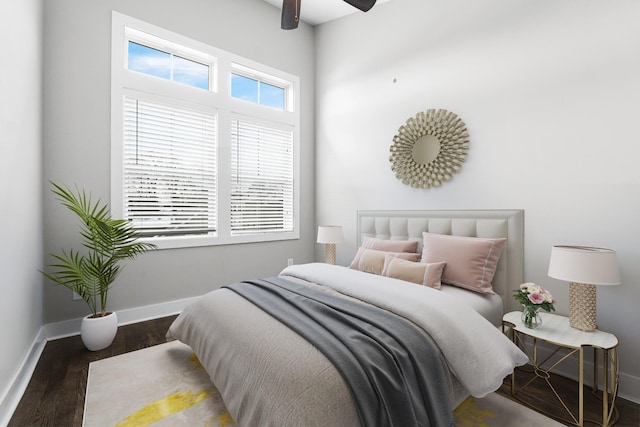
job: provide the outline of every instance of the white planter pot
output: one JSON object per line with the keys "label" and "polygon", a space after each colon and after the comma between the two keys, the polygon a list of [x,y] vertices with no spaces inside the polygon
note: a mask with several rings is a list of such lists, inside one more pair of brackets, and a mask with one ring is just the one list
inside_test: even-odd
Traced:
{"label": "white planter pot", "polygon": [[81,339],[88,350],[93,351],[101,350],[110,346],[116,336],[118,325],[118,320],[115,312],[111,312],[107,316],[92,318],[88,315],[82,319],[81,328]]}

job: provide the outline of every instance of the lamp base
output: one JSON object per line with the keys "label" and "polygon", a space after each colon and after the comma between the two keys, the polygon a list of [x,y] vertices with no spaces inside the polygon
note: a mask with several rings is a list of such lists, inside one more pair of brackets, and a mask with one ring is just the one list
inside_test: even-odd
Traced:
{"label": "lamp base", "polygon": [[571,327],[584,331],[590,332],[596,330],[596,285],[576,283],[570,282],[569,289],[569,322]]}
{"label": "lamp base", "polygon": [[325,261],[328,265],[329,264],[335,265],[336,261],[336,245],[332,243],[328,243],[326,244],[325,253]]}

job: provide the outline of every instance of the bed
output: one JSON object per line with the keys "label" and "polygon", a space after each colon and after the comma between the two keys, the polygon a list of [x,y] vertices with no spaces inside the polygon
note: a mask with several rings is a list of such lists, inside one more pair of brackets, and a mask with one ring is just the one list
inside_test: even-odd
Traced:
{"label": "bed", "polygon": [[[482,397],[500,387],[504,377],[528,358],[496,328],[505,310],[515,308],[511,293],[523,280],[523,212],[519,210],[479,211],[358,211],[357,216],[357,252],[350,268],[317,263],[289,266],[277,277],[248,281],[213,291],[186,308],[169,328],[167,339],[178,339],[192,348],[218,389],[232,417],[241,426],[297,426],[452,425],[452,410],[468,396]],[[459,243],[489,247],[494,264],[486,274],[488,255],[476,269],[477,275],[470,279],[455,276],[468,251],[460,251]],[[420,270],[425,280],[422,286],[405,280],[403,274]],[[477,290],[463,287],[478,277]],[[416,249],[396,252],[388,249],[397,247]]]}
{"label": "bed", "polygon": [[[357,211],[357,246],[361,245],[364,238],[371,237],[393,240],[412,240],[418,242],[418,252],[422,252],[423,232],[460,236],[488,238],[506,238],[506,244],[502,251],[492,283],[496,297],[485,298],[477,293],[464,292],[456,287],[444,285],[442,290],[464,298],[493,323],[497,326],[501,325],[502,313],[521,309],[520,305],[513,299],[513,292],[524,280],[524,210],[466,210],[396,211]],[[502,308],[495,302],[500,300]]]}

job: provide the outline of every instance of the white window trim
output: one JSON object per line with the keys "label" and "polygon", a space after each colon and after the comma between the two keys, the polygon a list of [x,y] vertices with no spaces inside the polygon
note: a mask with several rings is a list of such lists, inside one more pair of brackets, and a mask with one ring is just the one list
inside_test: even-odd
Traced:
{"label": "white window trim", "polygon": [[232,63],[231,73],[242,76],[285,89],[285,101],[284,110],[290,112],[294,111],[294,98],[295,94],[292,83],[284,79],[278,79],[263,72],[260,72],[237,63]]}
{"label": "white window trim", "polygon": [[[111,98],[111,212],[114,217],[121,219],[124,215],[123,173],[123,121],[123,108],[122,101],[127,91],[139,91],[141,87],[148,87],[158,97],[166,96],[172,98],[172,93],[192,89],[194,102],[209,106],[213,97],[219,113],[218,122],[218,134],[220,139],[218,145],[218,236],[179,236],[146,238],[142,240],[154,243],[161,249],[221,245],[299,239],[300,231],[300,86],[298,77],[225,51],[122,14],[112,11]],[[289,125],[294,129],[294,231],[288,232],[231,236],[230,225],[230,184],[231,174],[229,158],[230,152],[231,118],[233,114],[240,114]],[[161,79],[152,79],[127,70],[127,28],[156,36],[204,53],[205,57],[189,54],[188,58],[214,64],[210,69],[213,77],[210,92],[182,85],[177,88]],[[234,69],[255,70],[262,75],[276,76],[284,82],[292,82],[286,101],[285,111],[245,102],[231,97],[231,74]]]}

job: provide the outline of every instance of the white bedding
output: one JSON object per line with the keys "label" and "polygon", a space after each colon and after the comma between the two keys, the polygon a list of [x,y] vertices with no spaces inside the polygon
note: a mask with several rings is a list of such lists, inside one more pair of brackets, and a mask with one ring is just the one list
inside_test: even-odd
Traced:
{"label": "white bedding", "polygon": [[294,276],[311,282],[326,285],[345,295],[364,301],[397,314],[410,320],[426,331],[439,346],[453,373],[473,397],[483,397],[499,388],[505,376],[512,372],[514,367],[527,363],[528,357],[491,323],[468,305],[462,305],[452,294],[423,286],[418,286],[402,281],[332,265],[316,263],[288,267],[281,272],[281,276]]}
{"label": "white bedding", "polygon": [[496,327],[501,326],[504,311],[502,298],[497,294],[481,294],[476,292],[472,292],[452,285],[442,284],[440,291],[451,296],[461,302],[467,304]]}
{"label": "white bedding", "polygon": [[[167,335],[167,339],[178,339],[192,348],[218,388],[233,418],[242,426],[294,426],[357,425],[357,414],[348,388],[332,364],[314,346],[237,294],[227,289],[220,289],[206,295],[186,308],[171,326]],[[282,271],[282,276],[319,285],[328,292],[359,300],[396,313],[429,334],[439,347],[450,370],[452,379],[450,398],[454,406],[460,402],[460,383],[465,394],[481,397],[499,388],[504,378],[515,367],[527,362],[527,356],[477,312],[447,293],[385,277],[325,264],[303,264],[289,267]]]}

